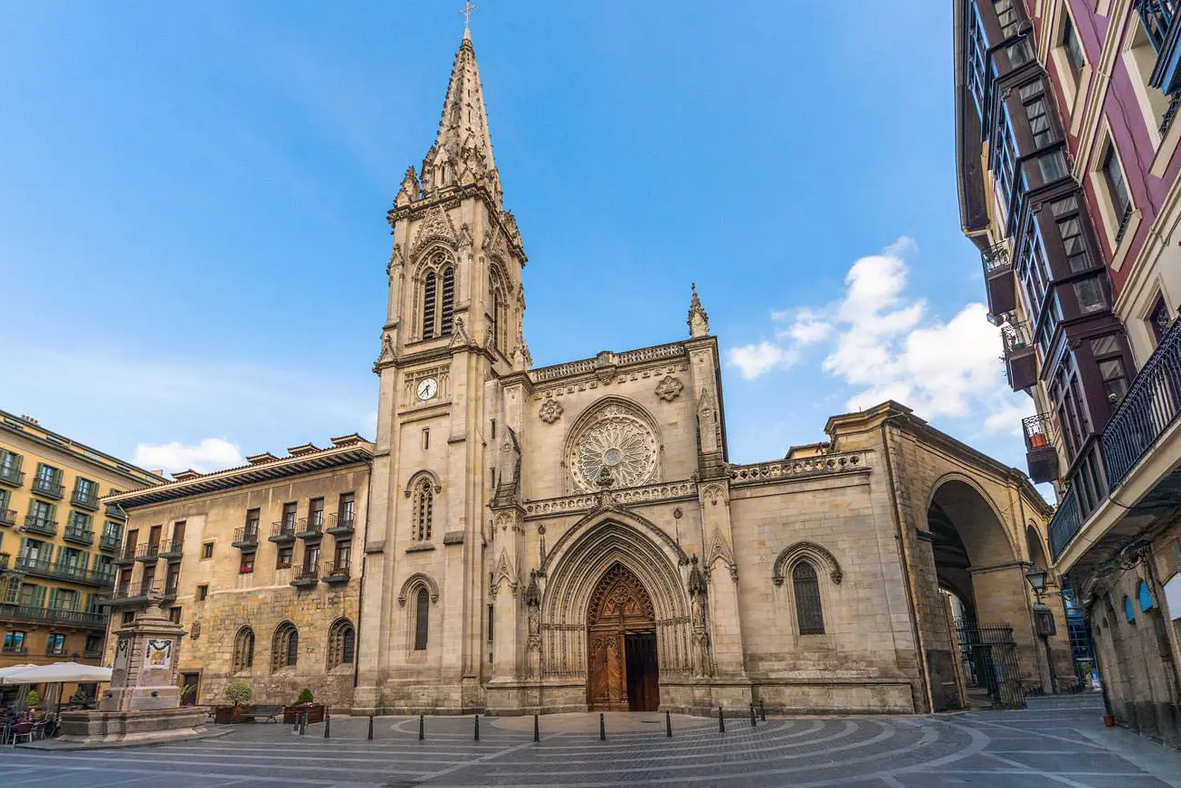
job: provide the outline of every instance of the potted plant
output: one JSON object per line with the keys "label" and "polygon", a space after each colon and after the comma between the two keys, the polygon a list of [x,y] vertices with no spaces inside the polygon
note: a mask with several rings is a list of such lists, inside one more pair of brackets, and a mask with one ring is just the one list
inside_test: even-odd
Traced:
{"label": "potted plant", "polygon": [[215,722],[219,724],[232,724],[242,722],[242,711],[252,697],[252,690],[246,682],[239,680],[229,683],[224,692],[225,697],[233,704],[229,706],[218,706],[215,711]]}
{"label": "potted plant", "polygon": [[300,692],[295,703],[284,707],[284,723],[293,725],[302,720],[306,714],[306,720],[309,724],[323,721],[325,708],[323,704],[315,704],[313,694],[310,689],[305,687]]}
{"label": "potted plant", "polygon": [[86,708],[91,702],[90,697],[82,687],[78,687],[69,700],[70,706],[74,708]]}
{"label": "potted plant", "polygon": [[34,689],[28,692],[25,699],[26,706],[32,714],[35,719],[40,719],[41,715],[41,709],[39,708],[41,701],[41,695]]}

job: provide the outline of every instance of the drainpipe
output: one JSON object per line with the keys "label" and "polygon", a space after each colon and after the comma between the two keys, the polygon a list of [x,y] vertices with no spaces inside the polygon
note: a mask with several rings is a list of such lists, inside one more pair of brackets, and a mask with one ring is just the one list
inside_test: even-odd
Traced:
{"label": "drainpipe", "polygon": [[901,567],[903,572],[912,632],[918,651],[918,659],[920,670],[919,679],[928,704],[928,713],[934,713],[934,702],[927,662],[925,640],[921,628],[918,624],[919,611],[915,603],[916,595],[913,585],[914,580],[910,568],[910,552],[902,524],[902,519],[895,491],[895,482],[887,431],[887,422],[899,416],[890,416],[881,423],[881,434],[886,463],[889,496],[891,502],[892,516],[900,549]]}

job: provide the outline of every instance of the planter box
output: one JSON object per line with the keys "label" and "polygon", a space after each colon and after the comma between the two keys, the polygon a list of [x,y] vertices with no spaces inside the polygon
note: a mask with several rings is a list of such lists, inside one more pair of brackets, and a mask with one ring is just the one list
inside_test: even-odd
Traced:
{"label": "planter box", "polygon": [[283,720],[284,724],[293,725],[301,721],[306,710],[308,724],[323,722],[325,709],[324,704],[302,704],[298,705],[285,706],[283,712]]}
{"label": "planter box", "polygon": [[235,706],[220,706],[215,708],[215,723],[220,724],[237,724],[242,722],[242,708]]}

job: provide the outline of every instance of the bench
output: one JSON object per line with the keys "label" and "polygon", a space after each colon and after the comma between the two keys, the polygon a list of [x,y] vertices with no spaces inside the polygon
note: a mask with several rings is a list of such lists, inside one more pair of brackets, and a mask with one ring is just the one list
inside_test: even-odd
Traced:
{"label": "bench", "polygon": [[250,705],[241,715],[241,719],[256,722],[260,720],[272,722],[278,722],[277,716],[283,712],[283,705]]}

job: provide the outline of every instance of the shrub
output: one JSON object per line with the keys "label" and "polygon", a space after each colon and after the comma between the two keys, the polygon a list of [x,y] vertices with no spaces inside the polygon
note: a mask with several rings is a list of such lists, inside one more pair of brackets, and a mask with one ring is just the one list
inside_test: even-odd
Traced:
{"label": "shrub", "polygon": [[90,697],[82,687],[78,687],[70,699],[70,703],[76,705],[84,705],[90,702]]}
{"label": "shrub", "polygon": [[31,708],[39,706],[41,702],[41,695],[35,690],[30,690],[26,696],[26,705]]}
{"label": "shrub", "polygon": [[297,699],[297,704],[309,704],[313,703],[313,695],[309,688],[304,687],[300,692]]}
{"label": "shrub", "polygon": [[239,706],[246,705],[252,697],[252,691],[249,685],[245,681],[238,680],[230,683],[225,690],[225,696],[231,701],[234,706]]}

